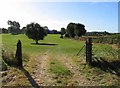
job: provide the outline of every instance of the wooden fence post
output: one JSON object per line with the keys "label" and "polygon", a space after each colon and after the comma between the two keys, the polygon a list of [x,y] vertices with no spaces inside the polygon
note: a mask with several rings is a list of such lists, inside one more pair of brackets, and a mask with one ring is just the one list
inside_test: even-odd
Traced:
{"label": "wooden fence post", "polygon": [[18,40],[16,53],[15,58],[16,60],[17,58],[17,66],[19,67],[23,67],[22,62],[22,47],[21,42],[22,41]]}
{"label": "wooden fence post", "polygon": [[88,38],[86,41],[86,63],[89,65],[91,65],[92,61],[92,38]]}

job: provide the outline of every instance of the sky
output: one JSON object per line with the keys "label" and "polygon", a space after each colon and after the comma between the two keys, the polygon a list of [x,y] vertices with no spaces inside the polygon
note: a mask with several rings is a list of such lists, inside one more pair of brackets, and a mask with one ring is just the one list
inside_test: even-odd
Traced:
{"label": "sky", "polygon": [[118,2],[99,2],[95,1],[87,2],[42,2],[34,1],[19,2],[15,1],[13,2],[4,2],[0,3],[0,28],[6,28],[10,25],[7,25],[7,21],[10,20],[19,22],[21,26],[21,28],[32,22],[34,22],[38,23],[42,26],[49,26],[47,27],[51,30],[55,29],[56,30],[60,30],[63,26],[65,29],[70,22],[85,24],[85,28],[88,32],[95,31],[106,31],[111,32],[113,33],[118,32]]}

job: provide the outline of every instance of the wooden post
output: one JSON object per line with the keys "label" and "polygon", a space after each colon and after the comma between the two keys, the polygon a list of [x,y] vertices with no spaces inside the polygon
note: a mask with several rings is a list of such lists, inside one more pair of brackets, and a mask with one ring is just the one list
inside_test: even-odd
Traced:
{"label": "wooden post", "polygon": [[86,41],[86,63],[89,65],[91,65],[92,61],[92,38],[88,38]]}
{"label": "wooden post", "polygon": [[15,57],[17,60],[17,66],[19,67],[23,67],[22,62],[22,47],[21,42],[22,41],[18,40],[16,53]]}

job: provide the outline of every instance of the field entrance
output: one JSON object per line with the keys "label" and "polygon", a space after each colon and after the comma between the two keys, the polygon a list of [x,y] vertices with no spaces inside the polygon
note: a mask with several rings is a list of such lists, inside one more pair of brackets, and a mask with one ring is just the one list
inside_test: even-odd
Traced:
{"label": "field entrance", "polygon": [[[85,54],[85,49],[84,49],[80,52],[78,56],[76,56],[77,52],[85,45],[85,42],[77,41],[79,40],[67,39],[60,39],[60,35],[56,35],[52,34],[47,36],[43,41],[39,41],[38,45],[35,44],[35,41],[29,39],[24,35],[22,34],[18,35],[14,35],[4,34],[2,35],[3,47],[6,51],[6,52],[15,54],[17,41],[20,39],[22,43],[23,61],[24,69],[19,69],[12,67],[7,66],[9,70],[6,71],[7,75],[3,77],[3,85],[6,86],[19,86],[17,85],[24,86],[74,86],[100,86],[105,85],[103,86],[110,85],[108,86],[115,85],[120,85],[119,83],[120,79],[119,75],[120,67],[120,61],[118,57],[118,50],[114,48],[110,45],[102,44],[93,44],[93,53],[94,63],[92,67],[90,67],[86,65]],[[5,81],[9,78],[11,78],[11,80],[7,81]],[[114,66],[115,68],[111,67]]]}

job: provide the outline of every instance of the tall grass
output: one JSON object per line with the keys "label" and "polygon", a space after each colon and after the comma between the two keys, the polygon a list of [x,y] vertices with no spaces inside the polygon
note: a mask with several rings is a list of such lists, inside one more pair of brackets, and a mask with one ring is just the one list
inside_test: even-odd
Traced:
{"label": "tall grass", "polygon": [[[2,60],[3,60],[3,65],[2,66],[3,66],[3,69],[6,69],[7,68],[7,65],[9,65],[9,66],[17,66],[18,62],[17,59],[15,58],[15,55],[14,52],[12,50],[2,50]],[[28,54],[25,54],[23,53],[23,55],[22,55],[22,60],[23,62],[28,62],[29,61],[29,55]],[[8,64],[6,65],[6,64]]]}

